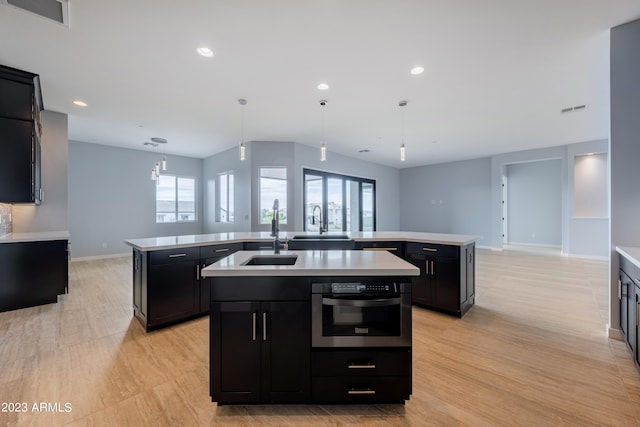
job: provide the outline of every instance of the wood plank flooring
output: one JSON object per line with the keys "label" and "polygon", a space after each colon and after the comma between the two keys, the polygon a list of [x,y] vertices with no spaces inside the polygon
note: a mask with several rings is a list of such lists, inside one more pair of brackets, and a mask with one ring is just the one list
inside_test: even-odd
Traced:
{"label": "wood plank flooring", "polygon": [[[351,425],[382,426],[556,426],[640,426],[640,374],[624,344],[606,337],[608,263],[513,251],[497,252],[477,250],[477,303],[462,320],[413,307],[413,395],[406,405],[296,405],[218,406],[210,401],[208,377],[208,317],[147,334],[132,316],[131,298],[131,262],[130,257],[70,263],[70,293],[60,298],[59,303],[0,314],[0,403],[25,403],[29,406],[26,413],[0,412],[0,426],[195,426],[218,425],[330,426]],[[35,412],[32,405],[49,404],[49,411]]]}

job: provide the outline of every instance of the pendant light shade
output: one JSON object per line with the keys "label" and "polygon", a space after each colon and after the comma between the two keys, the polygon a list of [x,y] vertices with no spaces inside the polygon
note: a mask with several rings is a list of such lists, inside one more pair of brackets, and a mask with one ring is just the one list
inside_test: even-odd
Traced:
{"label": "pendant light shade", "polygon": [[240,120],[240,126],[241,134],[239,148],[239,157],[242,162],[246,159],[246,147],[244,141],[244,107],[247,103],[247,99],[238,99],[238,102],[241,107]]}
{"label": "pendant light shade", "polygon": [[320,157],[320,161],[326,161],[326,145],[325,141],[324,122],[324,109],[327,103],[327,101],[323,99],[319,101],[321,108],[321,138],[322,136],[321,142]]}
{"label": "pendant light shade", "polygon": [[406,152],[404,140],[404,108],[407,104],[407,100],[403,100],[398,102],[398,104],[401,108],[401,136],[400,157],[400,162],[404,162],[406,158]]}
{"label": "pendant light shade", "polygon": [[162,164],[162,170],[165,171],[167,170],[167,161],[166,156],[163,156],[161,166]]}

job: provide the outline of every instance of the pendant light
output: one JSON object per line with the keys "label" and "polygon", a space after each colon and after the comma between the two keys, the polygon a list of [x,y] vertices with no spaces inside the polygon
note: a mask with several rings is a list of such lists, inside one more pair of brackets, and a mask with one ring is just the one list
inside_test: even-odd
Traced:
{"label": "pendant light", "polygon": [[161,170],[166,172],[167,168],[167,158],[165,154],[164,155],[164,145],[168,143],[167,139],[158,137],[152,137],[151,140],[153,144],[154,147],[158,147],[156,146],[161,145],[163,146],[162,150],[163,154],[160,165],[161,165]]}
{"label": "pendant light", "polygon": [[244,141],[244,107],[247,103],[247,99],[238,99],[238,102],[241,107],[241,118],[240,122],[241,134],[239,150],[240,161],[244,161],[246,157],[246,147]]}
{"label": "pendant light", "polygon": [[401,162],[405,162],[405,153],[404,132],[404,108],[407,104],[407,100],[401,100],[398,105],[401,107],[401,139],[400,154],[400,158]]}
{"label": "pendant light", "polygon": [[326,161],[326,148],[324,130],[324,108],[326,105],[327,101],[325,100],[320,100],[321,112],[321,137],[322,135],[321,144],[320,157],[320,161]]}

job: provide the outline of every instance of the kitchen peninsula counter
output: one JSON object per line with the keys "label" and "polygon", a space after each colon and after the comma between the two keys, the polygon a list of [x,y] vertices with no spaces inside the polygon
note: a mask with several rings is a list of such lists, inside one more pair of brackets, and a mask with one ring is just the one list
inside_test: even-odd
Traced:
{"label": "kitchen peninsula counter", "polygon": [[[191,235],[170,236],[134,239],[125,240],[125,243],[135,249],[142,251],[151,251],[232,243],[263,242],[272,242],[274,238],[267,232],[230,232],[226,233],[218,233]],[[332,232],[323,234],[323,236],[340,235],[347,235],[356,242],[367,242],[388,241],[428,243],[457,246],[464,246],[476,242],[481,236],[473,235],[395,231],[382,231],[380,232]],[[281,242],[299,235],[317,235],[317,232],[301,232],[281,231],[279,235]]]}
{"label": "kitchen peninsula counter", "polygon": [[[409,274],[412,278],[413,304],[461,317],[473,306],[475,299],[475,242],[480,236],[433,233],[386,231],[382,232],[352,232],[323,234],[321,239],[292,239],[296,236],[319,236],[310,232],[279,232],[279,241],[283,244],[289,240],[289,250],[298,253],[299,259],[293,266],[244,266],[240,268],[244,275],[292,276],[296,274],[322,276],[340,274],[353,277],[358,272],[384,273],[385,269],[401,271],[410,264],[419,269],[419,275]],[[273,253],[274,238],[267,232],[233,232],[222,233],[159,237],[127,240],[126,244],[132,247],[133,285],[133,302],[134,314],[148,331],[208,314],[212,272],[222,275],[238,275],[238,265],[246,260],[249,251],[266,254]],[[351,248],[331,247],[337,243],[350,242]],[[311,241],[316,245],[307,249],[299,246]]]}

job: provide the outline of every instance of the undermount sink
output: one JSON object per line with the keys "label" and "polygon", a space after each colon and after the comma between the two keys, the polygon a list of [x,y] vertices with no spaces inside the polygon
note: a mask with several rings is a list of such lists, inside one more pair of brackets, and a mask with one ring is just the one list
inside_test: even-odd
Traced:
{"label": "undermount sink", "polygon": [[257,255],[253,256],[243,263],[241,265],[247,266],[258,265],[266,266],[271,265],[294,265],[297,259],[298,255]]}
{"label": "undermount sink", "polygon": [[351,238],[347,235],[342,235],[322,234],[319,234],[315,235],[296,235],[292,237],[292,240],[311,240],[324,239],[349,239]]}

